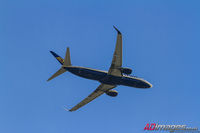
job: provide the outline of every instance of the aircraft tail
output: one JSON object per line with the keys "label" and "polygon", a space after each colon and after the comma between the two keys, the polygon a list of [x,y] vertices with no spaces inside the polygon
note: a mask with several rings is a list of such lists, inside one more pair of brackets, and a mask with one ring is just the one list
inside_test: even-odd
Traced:
{"label": "aircraft tail", "polygon": [[71,62],[70,55],[69,47],[67,47],[66,56],[65,54],[65,59],[64,59],[55,53],[56,52],[50,51],[53,56],[57,59],[62,66],[61,67],[57,72],[50,77],[47,81],[49,81],[54,78],[62,74],[68,70],[64,69],[66,68],[64,67],[71,66]]}
{"label": "aircraft tail", "polygon": [[64,59],[55,53],[56,52],[51,51],[50,52],[58,61],[62,66],[64,62]]}

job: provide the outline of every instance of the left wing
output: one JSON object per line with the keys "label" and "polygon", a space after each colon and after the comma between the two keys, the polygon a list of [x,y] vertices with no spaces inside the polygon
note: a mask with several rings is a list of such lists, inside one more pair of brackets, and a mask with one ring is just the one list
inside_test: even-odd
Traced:
{"label": "left wing", "polygon": [[68,111],[74,111],[80,108],[93,100],[104,93],[105,92],[109,90],[114,88],[115,87],[117,86],[105,84],[100,84],[97,89],[93,92],[86,98],[78,104]]}
{"label": "left wing", "polygon": [[122,74],[120,69],[122,65],[122,35],[120,31],[114,26],[115,30],[118,32],[116,44],[115,49],[113,56],[112,62],[110,68],[108,72],[108,74],[116,76],[121,76]]}

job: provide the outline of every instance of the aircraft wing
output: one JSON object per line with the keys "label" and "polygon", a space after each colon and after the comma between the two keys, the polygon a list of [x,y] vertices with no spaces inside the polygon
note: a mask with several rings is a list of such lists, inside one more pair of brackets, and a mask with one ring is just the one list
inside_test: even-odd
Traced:
{"label": "aircraft wing", "polygon": [[121,76],[122,74],[119,68],[121,68],[122,64],[122,35],[120,31],[114,26],[115,30],[118,32],[116,44],[115,51],[113,56],[112,63],[108,72],[108,74],[116,76]]}
{"label": "aircraft wing", "polygon": [[97,89],[93,92],[86,98],[83,100],[78,104],[69,110],[70,111],[74,111],[80,108],[90,102],[96,98],[101,95],[108,90],[113,89],[115,86],[116,88],[116,86],[104,84],[100,84],[102,85],[99,85]]}

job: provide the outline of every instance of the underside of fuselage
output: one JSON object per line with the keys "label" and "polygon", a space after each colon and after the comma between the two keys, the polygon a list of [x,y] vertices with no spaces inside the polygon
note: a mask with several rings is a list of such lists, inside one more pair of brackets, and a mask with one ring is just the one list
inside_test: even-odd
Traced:
{"label": "underside of fuselage", "polygon": [[151,84],[144,80],[139,78],[127,76],[117,76],[109,75],[108,72],[104,71],[97,70],[89,68],[74,66],[68,66],[70,67],[65,67],[65,69],[73,74],[74,74],[81,77],[93,80],[96,80],[102,83],[112,85],[123,85],[132,87],[141,88],[151,88]]}

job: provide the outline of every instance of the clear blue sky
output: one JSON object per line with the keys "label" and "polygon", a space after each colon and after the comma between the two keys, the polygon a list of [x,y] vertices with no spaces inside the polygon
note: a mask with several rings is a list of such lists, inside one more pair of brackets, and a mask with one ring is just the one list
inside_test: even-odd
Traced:
{"label": "clear blue sky", "polygon": [[[149,1],[139,0],[134,0],[124,1],[114,0],[108,1],[104,0],[98,1],[86,0],[82,1],[50,0],[36,0],[32,1],[22,0],[0,0],[0,71],[0,133],[7,133],[95,133],[100,133],[104,132],[109,133],[143,133],[144,126],[148,123],[173,124],[186,124],[192,127],[200,127],[200,100],[199,96],[200,92],[200,36],[200,1],[172,0],[167,1],[153,0]],[[92,92],[99,84],[98,82],[85,79],[76,76],[69,73],[65,73],[49,82],[45,82],[50,76],[60,68],[60,65],[49,52],[50,49],[62,56],[65,56],[66,47],[70,46],[72,64],[82,66],[104,70],[108,70],[112,59],[117,34],[112,25],[118,26],[123,35],[123,67],[132,67],[134,74],[147,80],[153,84],[153,88],[146,90],[142,90],[134,88],[119,86],[116,89],[119,93],[118,97],[114,98],[104,95],[75,112],[66,112],[62,106],[72,107]]]}

